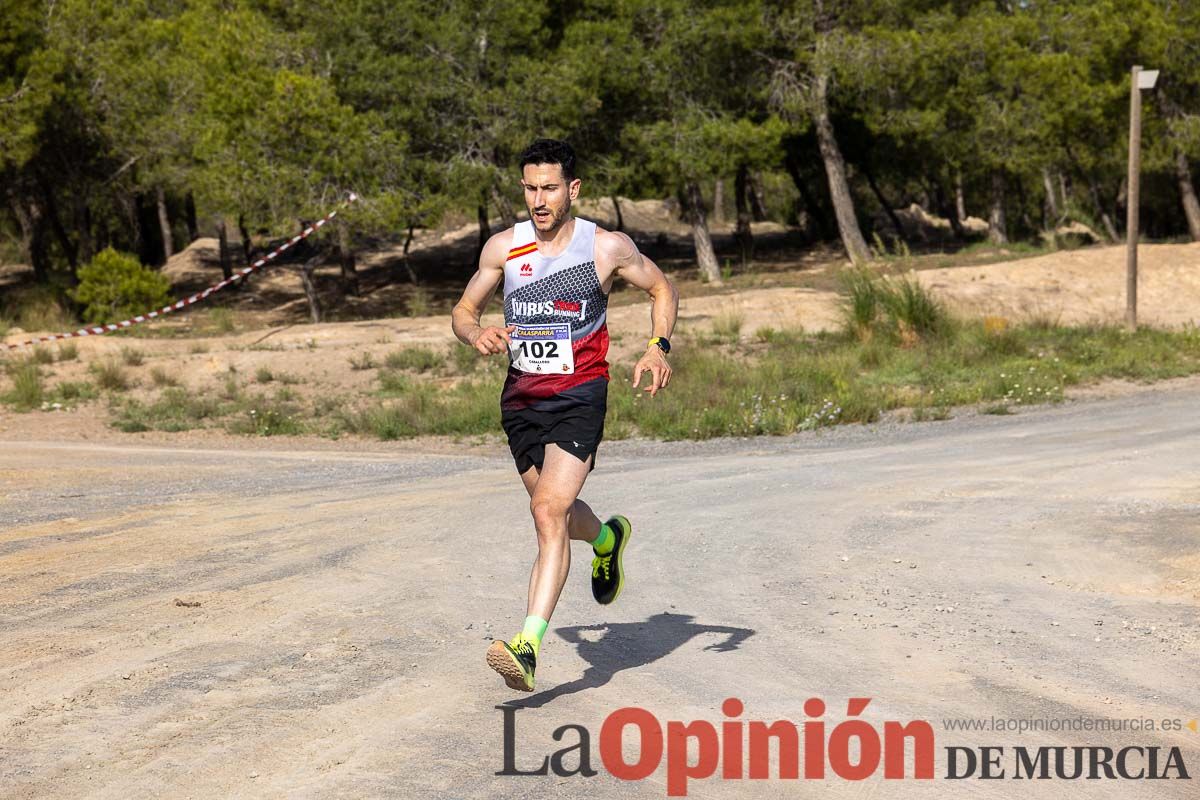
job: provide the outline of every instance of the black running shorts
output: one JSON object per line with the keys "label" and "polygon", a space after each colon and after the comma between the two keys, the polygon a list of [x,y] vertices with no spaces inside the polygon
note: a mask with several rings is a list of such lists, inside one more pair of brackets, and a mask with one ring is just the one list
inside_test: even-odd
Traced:
{"label": "black running shorts", "polygon": [[523,474],[531,467],[542,469],[546,445],[552,443],[585,462],[592,456],[591,470],[595,467],[595,455],[603,434],[606,405],[607,380],[601,379],[583,384],[590,390],[585,392],[571,391],[528,407],[519,409],[502,409],[502,422],[518,472]]}

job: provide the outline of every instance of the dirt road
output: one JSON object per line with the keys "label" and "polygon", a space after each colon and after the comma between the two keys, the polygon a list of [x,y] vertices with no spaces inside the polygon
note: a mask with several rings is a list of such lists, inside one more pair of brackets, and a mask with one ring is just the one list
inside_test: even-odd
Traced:
{"label": "dirt road", "polygon": [[[1200,718],[1197,606],[1200,596],[1200,391],[1160,389],[1021,414],[899,426],[851,427],[781,440],[607,444],[584,494],[601,513],[623,511],[634,520],[627,592],[603,612],[591,601],[582,549],[542,653],[538,694],[511,694],[483,664],[487,640],[516,631],[534,542],[515,474],[506,458],[5,442],[0,457],[0,798],[205,798],[664,797],[665,764],[644,782],[621,782],[605,772],[597,748],[603,719],[622,706],[642,706],[662,720],[721,722],[724,698],[740,697],[748,720],[805,722],[804,700],[822,697],[829,729],[844,719],[847,697],[873,698],[862,717],[882,731],[883,720],[930,720],[937,737],[937,780],[800,781],[694,780],[690,797],[913,796],[1148,798],[1195,796],[1194,781],[945,781],[946,746],[1005,746],[1009,776],[1014,745],[1178,746],[1193,780],[1200,771],[1200,732],[949,732],[945,718]],[[528,770],[578,735],[555,742],[552,731],[572,722],[590,731],[592,777],[501,777],[503,718],[497,704],[516,701],[516,766]]]}

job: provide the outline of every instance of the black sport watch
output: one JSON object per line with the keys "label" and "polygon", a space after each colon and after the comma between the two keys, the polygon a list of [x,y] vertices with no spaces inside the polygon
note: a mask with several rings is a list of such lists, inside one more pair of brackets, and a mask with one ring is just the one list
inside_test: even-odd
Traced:
{"label": "black sport watch", "polygon": [[665,354],[669,354],[671,349],[670,341],[665,337],[654,337],[649,340],[649,345],[657,345]]}

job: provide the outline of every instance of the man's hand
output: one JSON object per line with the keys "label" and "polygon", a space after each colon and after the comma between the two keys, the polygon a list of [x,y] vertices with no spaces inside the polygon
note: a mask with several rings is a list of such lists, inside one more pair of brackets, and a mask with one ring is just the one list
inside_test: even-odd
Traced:
{"label": "man's hand", "polygon": [[491,326],[480,328],[478,334],[473,338],[471,345],[481,354],[486,356],[506,352],[511,342],[510,334],[515,330],[516,325],[511,325],[504,328]]}
{"label": "man's hand", "polygon": [[633,387],[638,389],[643,372],[649,372],[651,376],[650,385],[644,389],[654,398],[660,389],[665,388],[669,383],[672,374],[672,370],[662,349],[656,345],[651,345],[647,351],[639,360],[635,366],[633,376]]}

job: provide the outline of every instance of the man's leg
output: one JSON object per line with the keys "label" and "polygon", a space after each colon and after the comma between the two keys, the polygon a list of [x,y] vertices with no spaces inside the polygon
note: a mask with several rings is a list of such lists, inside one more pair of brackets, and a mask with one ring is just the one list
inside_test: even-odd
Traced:
{"label": "man's leg", "polygon": [[[522,632],[510,642],[496,641],[488,648],[487,663],[504,678],[510,688],[531,692],[534,685],[534,672],[541,641],[566,579],[570,563],[569,538],[579,538],[589,541],[596,539],[600,528],[599,522],[585,503],[576,508],[577,497],[590,470],[590,457],[586,463],[559,449],[557,445],[550,444],[545,447],[542,469],[532,468],[521,475],[530,494],[530,504],[538,539],[538,554],[531,573],[525,623]],[[594,523],[595,533],[589,530]]]}
{"label": "man's leg", "polygon": [[527,613],[549,622],[570,568],[569,538],[591,541],[599,534],[600,522],[586,505],[577,499],[589,472],[591,460],[583,461],[563,451],[556,444],[547,444],[542,468],[531,493],[530,505],[538,540],[538,555],[533,566],[529,588]]}
{"label": "man's leg", "polygon": [[[568,533],[570,539],[593,543],[599,535],[601,530],[601,522],[587,503],[577,498],[568,513]],[[520,475],[528,493],[532,499],[541,471],[535,465]],[[589,468],[591,459],[589,456]]]}

